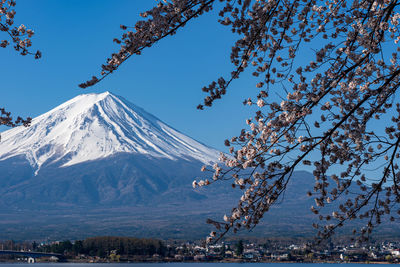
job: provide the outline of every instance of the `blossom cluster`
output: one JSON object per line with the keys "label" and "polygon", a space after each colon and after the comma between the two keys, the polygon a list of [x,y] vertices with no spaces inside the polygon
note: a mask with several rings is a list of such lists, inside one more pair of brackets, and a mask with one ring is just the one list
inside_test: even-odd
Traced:
{"label": "blossom cluster", "polygon": [[4,108],[0,108],[0,125],[6,125],[4,126],[14,127],[18,125],[22,125],[27,126],[30,124],[32,119],[29,117],[26,119],[21,118],[23,117],[17,117],[17,119],[15,120],[11,117],[11,113],[6,111]]}
{"label": "blossom cluster", "polygon": [[[22,55],[32,54],[37,59],[41,57],[40,50],[33,54],[28,49],[32,44],[30,39],[34,33],[32,29],[27,29],[25,25],[21,24],[21,25],[17,27],[13,27],[14,23],[14,19],[16,12],[13,8],[16,4],[15,0],[0,0],[0,30],[8,35],[10,40],[5,39],[0,41],[0,47],[5,48],[9,46],[11,41],[14,45],[14,49]],[[6,111],[4,108],[0,108],[0,125],[6,125],[4,126],[14,127],[18,125],[28,126],[32,120],[29,117],[25,119],[19,117],[15,120],[12,118],[11,113]]]}
{"label": "blossom cluster", "polygon": [[21,24],[20,26],[14,26],[14,19],[16,12],[14,8],[16,4],[16,0],[0,0],[0,30],[8,35],[9,39],[0,40],[0,47],[5,48],[12,44],[14,45],[14,49],[22,55],[27,55],[29,54],[34,55],[35,59],[39,59],[41,56],[41,52],[37,51],[34,53],[30,52],[29,49],[32,45],[31,38],[34,34],[34,31],[31,29],[27,29],[25,25]]}

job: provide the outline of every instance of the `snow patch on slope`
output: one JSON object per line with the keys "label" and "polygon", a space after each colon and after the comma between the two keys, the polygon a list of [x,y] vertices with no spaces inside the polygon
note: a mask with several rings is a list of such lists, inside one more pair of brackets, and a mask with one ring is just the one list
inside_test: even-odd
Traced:
{"label": "snow patch on slope", "polygon": [[35,168],[37,173],[42,165],[61,161],[63,167],[107,157],[119,152],[144,154],[153,157],[167,158],[172,160],[183,159],[196,159],[207,165],[217,161],[219,152],[202,144],[175,130],[152,115],[121,97],[106,92],[101,94],[90,94],[80,95],[33,119],[30,127],[17,127],[2,133],[2,141],[0,145],[0,161],[19,155],[25,155],[31,166]]}

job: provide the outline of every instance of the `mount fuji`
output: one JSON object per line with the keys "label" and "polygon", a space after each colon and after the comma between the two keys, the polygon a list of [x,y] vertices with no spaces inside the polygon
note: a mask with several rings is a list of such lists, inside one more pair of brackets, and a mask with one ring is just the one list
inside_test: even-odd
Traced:
{"label": "mount fuji", "polygon": [[80,95],[33,119],[30,127],[18,127],[1,133],[0,154],[0,205],[43,207],[50,206],[90,206],[148,204],[163,202],[172,195],[177,202],[189,198],[203,198],[203,194],[190,190],[191,182],[199,173],[201,165],[209,165],[218,160],[219,152],[198,142],[174,129],[152,115],[121,97],[106,92],[99,94],[88,94]]}
{"label": "mount fuji", "polygon": [[2,133],[2,141],[0,147],[0,161],[24,154],[37,175],[42,165],[60,163],[60,167],[70,166],[85,162],[105,158],[120,153],[138,154],[156,158],[163,158],[173,160],[196,160],[208,165],[217,160],[218,152],[186,136],[170,127],[155,117],[121,97],[116,96],[108,92],[100,94],[92,94],[80,95],[33,120],[30,128],[19,127]]}

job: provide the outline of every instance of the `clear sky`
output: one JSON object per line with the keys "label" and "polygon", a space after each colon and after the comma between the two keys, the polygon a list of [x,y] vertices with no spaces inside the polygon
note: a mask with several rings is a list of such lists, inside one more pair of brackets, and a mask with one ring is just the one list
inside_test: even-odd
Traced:
{"label": "clear sky", "polygon": [[132,58],[123,64],[119,69],[96,86],[86,89],[80,89],[77,85],[95,75],[99,75],[100,67],[113,51],[117,51],[118,45],[112,42],[113,38],[121,36],[120,24],[133,25],[140,18],[139,13],[149,9],[157,1],[149,0],[56,0],[17,0],[15,21],[17,25],[24,24],[35,31],[32,48],[41,50],[43,58],[35,61],[32,56],[21,56],[11,48],[0,49],[2,61],[1,67],[2,95],[0,104],[15,115],[35,117],[76,96],[85,93],[110,91],[140,106],[173,127],[199,141],[218,149],[224,150],[223,139],[239,134],[245,123],[245,119],[253,114],[249,107],[243,106],[242,101],[249,96],[256,97],[255,81],[248,75],[234,82],[223,100],[216,102],[214,106],[203,111],[196,110],[196,106],[201,103],[205,94],[201,91],[202,87],[222,75],[226,78],[233,69],[229,59],[230,51],[235,39],[228,28],[221,25],[216,21],[218,17],[215,11],[193,21],[175,35],[164,40],[144,51],[143,55]]}

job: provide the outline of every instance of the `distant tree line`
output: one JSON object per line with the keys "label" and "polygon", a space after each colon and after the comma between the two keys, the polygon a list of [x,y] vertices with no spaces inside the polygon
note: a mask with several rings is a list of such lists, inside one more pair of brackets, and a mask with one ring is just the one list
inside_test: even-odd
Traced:
{"label": "distant tree line", "polygon": [[94,237],[83,240],[78,240],[73,243],[69,240],[55,243],[38,247],[37,251],[63,254],[70,255],[85,254],[91,256],[107,257],[112,254],[126,255],[130,255],[134,256],[139,255],[151,256],[155,254],[164,255],[166,252],[166,248],[162,241],[154,239],[146,239],[127,237],[121,237],[105,236],[103,237]]}
{"label": "distant tree line", "polygon": [[25,242],[16,242],[12,240],[6,240],[4,241],[0,241],[0,250],[19,250],[17,251],[26,250],[32,250],[35,243]]}

